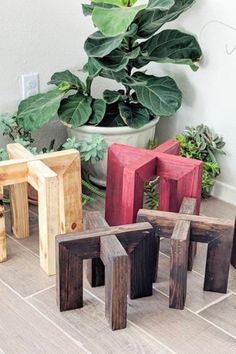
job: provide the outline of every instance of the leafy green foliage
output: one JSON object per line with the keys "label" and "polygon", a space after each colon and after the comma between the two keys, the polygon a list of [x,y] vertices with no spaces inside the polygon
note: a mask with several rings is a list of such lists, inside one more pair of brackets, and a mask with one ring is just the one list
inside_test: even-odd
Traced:
{"label": "leafy green foliage", "polygon": [[5,150],[1,148],[0,151],[0,161],[3,161],[7,159],[7,155]]}
{"label": "leafy green foliage", "polygon": [[[202,54],[201,49],[195,37],[174,29],[159,30],[167,23],[176,19],[193,5],[196,0],[147,0],[145,4],[137,7],[136,0],[95,0],[88,4],[82,4],[84,15],[90,16],[96,29],[85,41],[84,47],[88,60],[83,69],[87,76],[85,80],[67,70],[53,74],[48,84],[57,86],[54,90],[27,98],[20,103],[16,117],[17,125],[28,132],[41,128],[45,124],[59,115],[59,119],[66,125],[75,128],[84,125],[96,125],[110,127],[129,126],[138,129],[157,116],[167,117],[172,115],[180,108],[182,101],[182,93],[173,79],[169,76],[159,77],[149,75],[139,70],[151,62],[179,64],[189,66],[196,72]],[[92,97],[91,92],[93,82],[98,76],[116,81],[123,86],[124,93],[109,90],[109,80],[102,99]]]}
{"label": "leafy green foliage", "polygon": [[152,178],[150,181],[145,183],[144,190],[144,197],[145,203],[149,209],[154,210],[158,209],[159,203],[159,198],[157,189],[158,185],[159,178],[157,176],[156,178]]}
{"label": "leafy green foliage", "polygon": [[100,160],[102,160],[104,156],[107,147],[104,141],[102,136],[98,135],[91,135],[85,140],[81,141],[81,144],[79,148],[81,159],[81,160],[86,162],[90,161],[93,164]]}
{"label": "leafy green foliage", "polygon": [[144,58],[156,62],[163,63],[167,63],[182,64],[189,65],[194,71],[198,70],[198,66],[194,62],[198,61],[202,54],[201,49],[195,37],[191,35],[181,32],[177,30],[165,30],[155,35],[147,41],[141,44],[141,51]]}
{"label": "leafy green foliage", "polygon": [[65,93],[58,88],[48,92],[32,96],[20,102],[18,109],[17,116],[17,124],[27,132],[33,131],[40,128],[54,118],[60,106],[61,100]]}
{"label": "leafy green foliage", "polygon": [[196,127],[187,127],[183,133],[176,136],[176,140],[180,142],[180,149],[181,155],[188,158],[192,158],[204,161],[203,169],[202,190],[202,197],[208,197],[215,183],[215,179],[220,173],[220,168],[216,155],[219,154],[226,154],[223,150],[225,143],[222,137],[219,136],[213,132],[205,125],[201,124]]}
{"label": "leafy green foliage", "polygon": [[80,90],[80,89],[84,90],[85,89],[85,85],[77,76],[73,74],[68,70],[67,70],[63,72],[58,72],[53,74],[50,81],[47,83],[50,84],[55,85],[60,87],[61,84],[65,83],[70,85],[70,89],[76,89]]}
{"label": "leafy green foliage", "polygon": [[107,9],[109,8],[101,8],[95,7],[92,13],[92,19],[94,24],[105,36],[110,37],[116,36],[122,34],[124,34],[132,23],[136,16],[145,6],[140,6],[136,7],[131,7],[113,8]]}
{"label": "leafy green foliage", "polygon": [[60,120],[70,127],[75,127],[75,128],[83,125],[88,122],[89,118],[92,113],[92,109],[91,105],[92,101],[91,97],[86,96],[79,93],[77,93],[77,94],[69,96],[69,97],[62,100],[58,113]]}

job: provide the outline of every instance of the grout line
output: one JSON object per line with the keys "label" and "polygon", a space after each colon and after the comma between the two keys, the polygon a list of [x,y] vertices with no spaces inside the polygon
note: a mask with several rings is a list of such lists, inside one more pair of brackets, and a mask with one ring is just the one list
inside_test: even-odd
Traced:
{"label": "grout line", "polygon": [[25,298],[10,286],[1,279],[0,278],[0,283],[1,283],[11,291],[18,297],[22,300],[23,300],[25,304],[29,305],[31,307],[45,319],[49,322],[67,337],[73,342],[80,348],[83,349],[86,353],[91,354],[91,352],[86,349],[83,345],[83,344],[78,341],[71,336],[70,334],[65,331],[53,321],[44,314],[36,307],[31,303],[25,300]]}
{"label": "grout line", "polygon": [[[173,350],[153,336],[137,325],[133,322],[131,320],[127,319],[127,322],[137,329],[141,331],[144,334],[151,339],[156,342],[171,353],[173,354],[177,354]],[[96,295],[91,292],[85,288],[83,288],[83,290],[96,299],[101,303],[104,305],[106,303],[103,300]]]}
{"label": "grout line", "polygon": [[[197,313],[193,311],[189,308],[185,306],[184,309],[188,311],[194,315],[200,318],[206,322],[210,324],[222,332],[234,339],[236,339],[236,336],[235,336],[229,332],[218,326],[218,325],[211,321],[207,319],[198,313]],[[169,298],[169,296],[161,291],[154,288],[154,290]],[[180,310],[175,310],[178,311]]]}
{"label": "grout line", "polygon": [[11,237],[8,233],[7,236],[8,238],[9,236],[9,238],[20,246],[25,250],[29,252],[36,257],[39,258],[39,255],[34,252],[25,246],[20,243],[17,239],[12,236]]}
{"label": "grout line", "polygon": [[[205,278],[205,275],[193,269],[191,270],[193,271],[188,271],[188,273],[192,273],[191,272],[196,274],[202,278]],[[164,253],[160,251],[159,252],[160,254],[170,259],[170,256],[169,256]],[[228,290],[231,294],[232,293],[236,294],[236,293],[234,293],[229,287]]]}
{"label": "grout line", "polygon": [[54,285],[48,286],[48,287],[38,291],[32,294],[25,297],[23,298],[26,300],[27,300],[33,297],[38,295],[39,294],[43,293],[43,292],[51,289],[56,286],[55,283]]}
{"label": "grout line", "polygon": [[234,293],[230,292],[224,295],[212,302],[205,306],[199,310],[198,310],[194,313],[198,314],[203,311],[216,304],[231,296]]}

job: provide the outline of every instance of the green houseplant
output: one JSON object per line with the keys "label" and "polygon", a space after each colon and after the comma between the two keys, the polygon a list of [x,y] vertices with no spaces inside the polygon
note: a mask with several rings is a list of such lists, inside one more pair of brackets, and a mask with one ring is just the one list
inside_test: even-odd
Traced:
{"label": "green houseplant", "polygon": [[[225,154],[224,149],[225,143],[222,137],[212,131],[208,126],[202,124],[195,127],[187,127],[182,133],[177,135],[174,138],[180,143],[180,155],[184,157],[203,161],[202,191],[202,198],[208,198],[216,181],[216,177],[220,174],[220,166],[216,156],[219,154]],[[157,177],[146,183],[145,188],[145,201],[147,206],[151,209],[157,209],[159,203],[158,192],[158,185],[159,177]],[[153,149],[158,145],[156,141],[150,141],[148,148]]]}
{"label": "green houseplant", "polygon": [[202,195],[204,198],[209,197],[215,182],[216,177],[220,174],[220,166],[217,160],[217,154],[225,154],[223,148],[225,145],[223,138],[216,134],[206,125],[202,124],[195,127],[187,127],[182,134],[177,135],[175,138],[180,144],[180,151],[181,155],[188,158],[192,158],[197,159],[203,161]]}
{"label": "green houseplant", "polygon": [[[155,126],[159,117],[171,116],[180,108],[182,100],[182,93],[173,79],[168,76],[160,77],[147,74],[143,68],[150,62],[181,64],[187,65],[195,72],[198,68],[198,62],[202,54],[200,47],[195,37],[189,34],[173,29],[161,30],[165,24],[175,19],[194,4],[195,0],[149,0],[146,4],[138,6],[135,4],[136,0],[95,0],[88,4],[83,5],[84,16],[91,16],[96,32],[90,35],[85,42],[84,49],[88,56],[88,60],[84,67],[87,76],[84,82],[76,75],[67,70],[53,74],[48,84],[56,86],[49,91],[25,99],[19,105],[16,118],[18,125],[26,131],[32,131],[41,127],[49,121],[58,116],[61,122],[67,126],[76,129],[83,135],[103,132],[102,127],[120,129],[118,138],[114,137],[107,140],[108,145],[114,141],[146,146],[149,139],[154,138]],[[91,96],[91,86],[98,76],[114,80],[124,87],[117,90],[104,90],[102,98],[95,98]],[[143,137],[138,134],[136,141],[128,135],[123,142],[122,138],[126,133],[133,134],[137,131],[150,124],[150,132]],[[74,131],[70,135],[76,135]],[[105,132],[105,136],[109,134]]]}

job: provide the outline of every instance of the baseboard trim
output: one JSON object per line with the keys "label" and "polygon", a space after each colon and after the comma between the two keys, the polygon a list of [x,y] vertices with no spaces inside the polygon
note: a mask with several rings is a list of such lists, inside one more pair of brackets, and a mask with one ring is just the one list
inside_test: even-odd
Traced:
{"label": "baseboard trim", "polygon": [[231,204],[236,205],[236,187],[234,187],[225,183],[218,181],[217,180],[211,194],[215,197],[223,201]]}

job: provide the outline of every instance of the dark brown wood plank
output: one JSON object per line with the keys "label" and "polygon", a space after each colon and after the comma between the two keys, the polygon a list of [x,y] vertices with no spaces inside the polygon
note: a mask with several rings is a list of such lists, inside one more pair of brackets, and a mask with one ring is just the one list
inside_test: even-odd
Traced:
{"label": "dark brown wood plank", "polygon": [[[92,287],[103,286],[105,283],[105,271],[104,266],[100,258],[92,258],[94,259],[89,259],[87,262],[87,271],[86,269],[87,277],[88,281],[91,286]],[[107,228],[105,227],[109,228],[109,226],[100,212],[94,211],[96,212],[89,212],[85,213],[85,230],[95,230],[102,227]]]}
{"label": "dark brown wood plank", "polygon": [[236,226],[235,228],[234,235],[233,244],[231,258],[231,263],[234,267],[235,269],[236,267]]}
{"label": "dark brown wood plank", "polygon": [[208,246],[204,285],[204,290],[218,292],[223,293],[227,292],[228,281],[230,262],[231,258],[232,246],[234,234],[234,229],[228,227],[220,236],[210,242],[209,242]]}
{"label": "dark brown wood plank", "polygon": [[130,283],[129,294],[131,299],[134,299],[153,295],[152,294],[152,285],[154,278],[157,259],[157,249],[158,245],[155,238],[154,230],[149,230],[147,237],[144,238],[130,254]]}
{"label": "dark brown wood plank", "polygon": [[156,235],[168,238],[170,238],[173,232],[175,225],[178,220],[185,220],[191,222],[191,235],[190,239],[197,242],[208,243],[216,238],[229,229],[234,229],[234,222],[231,220],[208,217],[196,215],[191,215],[157,211],[143,209],[138,212],[139,219],[137,219],[141,222],[147,221],[151,223],[155,230]]}
{"label": "dark brown wood plank", "polygon": [[187,286],[187,281],[188,253],[190,234],[190,222],[181,220],[182,221],[177,221],[172,235],[170,244],[171,244],[170,270],[170,278],[169,301],[169,307],[176,309],[184,309],[185,302],[186,298]]}
{"label": "dark brown wood plank", "polygon": [[57,297],[57,304],[59,307],[60,311],[73,310],[71,309],[81,308],[83,305],[83,262],[82,258],[70,253],[70,250],[66,247],[56,243],[56,275]]}
{"label": "dark brown wood plank", "polygon": [[[186,198],[186,196],[183,200],[183,201],[180,208],[179,213],[191,215],[196,214],[197,200],[194,198]],[[191,271],[192,271],[193,266],[194,258],[196,254],[197,248],[197,243],[195,242],[190,241],[189,245],[188,256],[188,270]]]}
{"label": "dark brown wood plank", "polygon": [[121,244],[115,235],[108,237],[101,237],[101,250],[100,256],[105,266],[105,314],[108,321],[112,330],[122,329],[126,327],[127,319],[127,305],[128,283],[128,256]]}

